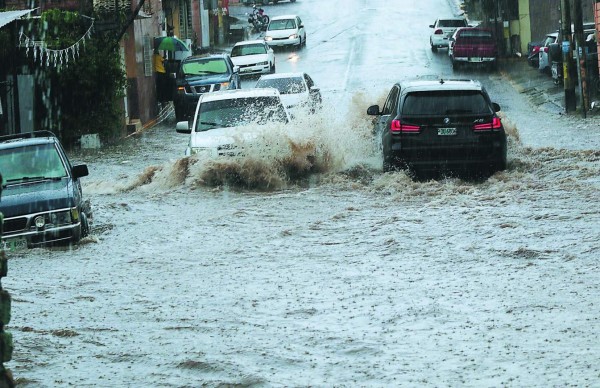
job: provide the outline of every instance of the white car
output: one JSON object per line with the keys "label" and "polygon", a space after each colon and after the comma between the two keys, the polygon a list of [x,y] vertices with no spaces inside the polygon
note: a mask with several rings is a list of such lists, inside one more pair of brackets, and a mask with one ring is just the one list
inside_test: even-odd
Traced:
{"label": "white car", "polygon": [[313,112],[320,107],[322,99],[319,88],[315,86],[314,82],[308,74],[300,72],[294,73],[280,73],[261,76],[254,87],[259,88],[276,88],[280,93],[281,98],[286,108],[292,110],[298,108],[306,108]]}
{"label": "white car", "polygon": [[303,24],[299,16],[295,15],[284,15],[282,16],[276,16],[271,18],[266,30],[264,40],[270,46],[294,46],[301,47],[306,44],[306,32]]}
{"label": "white car", "polygon": [[267,125],[273,123],[289,123],[290,117],[281,100],[278,90],[272,88],[268,89],[242,89],[202,94],[197,105],[193,121],[182,121],[177,123],[176,132],[190,134],[190,140],[184,155],[203,154],[211,157],[224,156],[234,156],[242,154],[245,142],[250,142],[271,126]]}
{"label": "white car", "polygon": [[467,20],[463,17],[450,17],[446,18],[439,18],[431,25],[429,27],[434,29],[433,33],[430,37],[430,44],[432,52],[436,52],[438,48],[449,47],[450,39],[457,29],[463,27],[468,27]]}
{"label": "white car", "polygon": [[240,75],[250,75],[257,74],[274,73],[276,69],[275,64],[275,56],[272,48],[263,40],[251,40],[236,43],[231,50],[230,56],[234,64],[239,67],[239,71]]}

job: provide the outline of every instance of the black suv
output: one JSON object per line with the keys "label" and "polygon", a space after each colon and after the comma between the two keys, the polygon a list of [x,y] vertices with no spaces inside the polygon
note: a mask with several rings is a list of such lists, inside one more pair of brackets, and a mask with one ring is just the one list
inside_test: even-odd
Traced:
{"label": "black suv", "polygon": [[468,80],[415,80],[396,83],[389,93],[381,111],[378,105],[369,106],[367,114],[376,116],[375,125],[376,141],[383,154],[383,171],[390,171],[399,168],[409,168],[413,173],[440,172],[471,172],[489,174],[506,168],[507,156],[507,140],[504,128],[497,114],[500,109],[499,105],[491,102],[486,90],[478,81]]}
{"label": "black suv", "polygon": [[190,119],[194,114],[198,99],[202,94],[215,91],[240,88],[239,68],[233,64],[228,54],[216,54],[207,56],[194,56],[186,58],[182,61],[176,74],[176,92],[174,96],[174,108],[177,121],[185,121]]}
{"label": "black suv", "polygon": [[61,242],[66,243],[76,242],[89,233],[89,227],[79,178],[88,175],[88,169],[86,164],[72,166],[67,157],[58,139],[50,131],[38,131],[30,133],[4,136],[0,136],[0,172],[3,178],[0,202],[0,212],[4,214],[3,247],[10,250],[27,247],[32,247]]}

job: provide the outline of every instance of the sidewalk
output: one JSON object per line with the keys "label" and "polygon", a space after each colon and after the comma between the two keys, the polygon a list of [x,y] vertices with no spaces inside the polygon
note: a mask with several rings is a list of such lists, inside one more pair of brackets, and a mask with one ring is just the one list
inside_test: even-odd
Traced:
{"label": "sidewalk", "polygon": [[549,75],[543,73],[536,68],[530,66],[525,59],[519,58],[500,58],[498,69],[502,75],[508,77],[511,82],[518,92],[527,95],[532,103],[552,112],[560,113],[565,111],[564,106],[564,90],[561,85],[555,85],[552,79]]}
{"label": "sidewalk", "polygon": [[[548,110],[559,113],[565,113],[565,92],[562,84],[556,85],[550,75],[544,74],[536,68],[530,66],[524,58],[501,58],[498,67],[501,74],[509,78],[515,88],[521,93],[526,94],[534,105],[540,106]],[[581,98],[579,86],[576,84],[577,104],[577,112],[569,113],[569,115],[577,115],[581,116]],[[587,111],[588,115],[596,116],[600,112],[594,111]]]}
{"label": "sidewalk", "polygon": [[596,109],[587,112],[584,119],[581,109],[580,91],[577,85],[577,112],[565,113],[565,93],[562,85],[555,85],[551,77],[530,66],[524,58],[501,58],[498,65],[499,72],[503,79],[509,82],[510,86],[517,92],[526,96],[535,109],[529,112],[526,110],[532,108],[517,106],[512,109],[517,111],[519,133],[524,145],[536,147],[549,147],[574,150],[600,150],[600,111]]}

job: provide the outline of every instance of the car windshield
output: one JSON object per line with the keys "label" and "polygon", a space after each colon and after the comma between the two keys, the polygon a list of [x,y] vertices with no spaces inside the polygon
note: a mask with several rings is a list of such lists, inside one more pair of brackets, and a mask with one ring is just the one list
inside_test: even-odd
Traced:
{"label": "car windshield", "polygon": [[39,179],[49,179],[67,177],[67,172],[65,166],[54,145],[51,143],[4,149],[0,149],[0,171],[2,171],[3,177],[5,183],[16,182]]}
{"label": "car windshield", "polygon": [[251,55],[266,54],[266,48],[264,44],[248,44],[246,45],[241,45],[233,47],[231,54],[232,57]]}
{"label": "car windshield", "polygon": [[296,23],[294,19],[283,19],[281,20],[272,20],[268,27],[268,30],[278,30],[295,29],[296,27]]}
{"label": "car windshield", "polygon": [[492,110],[482,93],[478,91],[445,91],[441,92],[417,92],[409,94],[405,99],[402,109],[402,114],[412,116],[430,116],[460,114],[471,114],[476,115],[487,114],[491,114]]}
{"label": "car windshield", "polygon": [[225,60],[221,58],[217,58],[213,59],[209,59],[194,61],[184,62],[182,65],[182,71],[184,75],[189,76],[213,74],[223,74],[228,73],[227,65]]}
{"label": "car windshield", "polygon": [[557,39],[557,37],[555,36],[547,36],[544,41],[544,42],[542,46],[547,47],[551,44],[555,43]]}
{"label": "car windshield", "polygon": [[259,88],[275,88],[279,90],[280,94],[295,94],[302,93],[306,91],[306,87],[302,77],[292,77],[288,78],[273,78],[261,79],[257,82],[256,87]]}
{"label": "car windshield", "polygon": [[285,110],[279,97],[270,96],[260,97],[234,98],[230,99],[204,102],[200,105],[199,118],[196,123],[195,132],[201,132],[216,128],[230,127],[254,124],[258,124],[263,125],[269,122],[287,122],[288,120]]}
{"label": "car windshield", "polygon": [[438,27],[464,27],[468,24],[466,24],[466,20],[462,19],[464,20],[439,20]]}

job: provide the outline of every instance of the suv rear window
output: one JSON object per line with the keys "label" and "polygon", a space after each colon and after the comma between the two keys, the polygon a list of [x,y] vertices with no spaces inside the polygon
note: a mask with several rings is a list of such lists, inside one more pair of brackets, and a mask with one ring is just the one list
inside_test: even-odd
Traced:
{"label": "suv rear window", "polygon": [[490,107],[482,93],[478,91],[443,91],[431,92],[416,92],[408,94],[405,99],[402,109],[402,115],[409,116],[421,116],[463,114],[470,114],[477,115],[493,113]]}
{"label": "suv rear window", "polygon": [[474,30],[467,29],[460,31],[460,32],[458,36],[462,39],[472,41],[488,41],[492,39],[492,35],[491,31],[481,30]]}
{"label": "suv rear window", "polygon": [[467,26],[466,21],[467,20],[439,20],[438,25],[438,27],[463,27]]}

